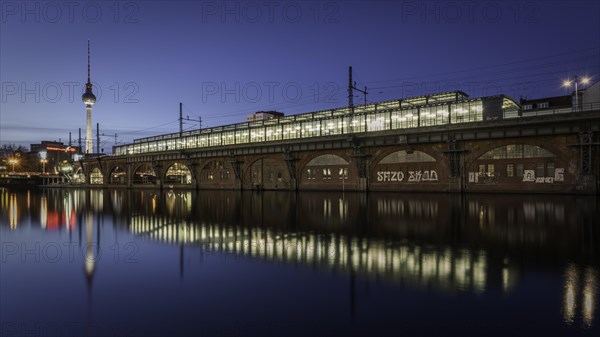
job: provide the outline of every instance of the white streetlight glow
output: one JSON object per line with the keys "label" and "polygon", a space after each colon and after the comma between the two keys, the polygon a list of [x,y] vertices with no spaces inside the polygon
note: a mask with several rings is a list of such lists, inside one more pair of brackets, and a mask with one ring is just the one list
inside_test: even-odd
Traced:
{"label": "white streetlight glow", "polygon": [[578,84],[587,84],[590,82],[590,78],[586,76],[585,76],[581,78],[577,75],[571,79],[565,80],[563,81],[562,86],[566,88],[570,88],[574,82],[575,92],[574,108],[574,112],[579,110],[579,108]]}

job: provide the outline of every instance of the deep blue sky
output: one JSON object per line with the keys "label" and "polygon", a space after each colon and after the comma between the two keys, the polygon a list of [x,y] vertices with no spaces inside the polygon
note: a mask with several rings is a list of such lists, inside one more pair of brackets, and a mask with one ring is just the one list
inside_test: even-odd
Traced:
{"label": "deep blue sky", "polygon": [[[120,144],[145,136],[178,131],[179,101],[184,103],[184,115],[196,119],[201,115],[204,126],[215,126],[243,121],[245,116],[259,110],[277,110],[290,114],[346,106],[348,66],[352,65],[358,87],[369,87],[368,101],[379,101],[459,89],[474,97],[504,93],[516,99],[568,94],[560,85],[562,80],[576,74],[600,78],[600,3],[596,1],[311,1],[274,2],[270,1],[104,1],[82,2],[72,6],[63,1],[1,1],[0,9],[0,77],[2,84],[0,119],[0,144],[28,145],[43,140],[67,140],[71,130],[75,144],[79,127],[85,135],[85,110],[80,98],[86,78],[86,45],[89,38],[92,46],[92,79],[98,101],[93,110],[93,124],[100,123],[101,133],[118,135]],[[115,138],[102,137],[102,147],[109,152]],[[197,128],[198,123],[185,123],[185,129]],[[362,94],[357,93],[355,103],[362,103]]]}

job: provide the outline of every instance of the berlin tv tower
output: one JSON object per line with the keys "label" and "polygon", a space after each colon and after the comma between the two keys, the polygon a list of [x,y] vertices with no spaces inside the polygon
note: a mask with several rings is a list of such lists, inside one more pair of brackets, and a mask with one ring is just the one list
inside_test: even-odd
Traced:
{"label": "berlin tv tower", "polygon": [[92,84],[90,78],[90,42],[88,39],[88,75],[85,92],[82,96],[82,100],[86,107],[86,112],[87,116],[86,123],[86,129],[85,152],[87,154],[92,154],[93,152],[92,124],[92,106],[96,103],[96,98],[92,91]]}

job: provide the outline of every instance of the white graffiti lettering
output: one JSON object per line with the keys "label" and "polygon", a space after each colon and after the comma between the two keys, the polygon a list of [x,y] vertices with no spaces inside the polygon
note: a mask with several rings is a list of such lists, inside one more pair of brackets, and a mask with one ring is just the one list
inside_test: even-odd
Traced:
{"label": "white graffiti lettering", "polygon": [[554,181],[564,181],[564,168],[556,168],[555,170]]}
{"label": "white graffiti lettering", "polygon": [[[437,172],[434,170],[430,170],[428,171],[408,171],[408,182],[436,182],[439,180]],[[377,182],[404,182],[406,176],[403,171],[378,171],[377,174]]]}
{"label": "white graffiti lettering", "polygon": [[[555,171],[554,176],[546,177],[535,177],[535,170],[525,170],[523,173],[523,177],[522,182],[530,182],[551,184],[564,181],[564,168],[556,168]],[[469,183],[478,183],[479,181],[480,173],[476,172],[469,172],[468,177]]]}
{"label": "white graffiti lettering", "polygon": [[525,170],[524,173],[523,178],[523,182],[532,182],[536,181],[535,179],[535,175],[533,170]]}

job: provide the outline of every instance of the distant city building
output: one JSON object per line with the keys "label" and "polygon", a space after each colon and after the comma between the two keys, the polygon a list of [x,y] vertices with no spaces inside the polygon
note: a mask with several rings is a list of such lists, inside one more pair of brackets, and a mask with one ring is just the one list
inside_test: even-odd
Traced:
{"label": "distant city building", "polygon": [[30,144],[31,151],[26,156],[29,163],[29,171],[38,171],[46,173],[57,173],[65,162],[71,162],[78,153],[80,153],[80,148],[77,146],[70,146],[62,142],[52,141],[43,141],[38,144]]}
{"label": "distant city building", "polygon": [[79,147],[75,146],[71,146],[67,145],[62,142],[52,141],[43,141],[38,144],[30,144],[31,152],[39,153],[45,151],[48,153],[55,152],[64,153],[68,155],[80,152],[79,151]]}
{"label": "distant city building", "polygon": [[[586,88],[580,88],[577,92],[573,91],[570,95],[540,98],[533,99],[521,98],[520,101],[521,110],[524,114],[531,110],[548,110],[569,108],[574,109],[577,101],[579,106],[578,110],[588,110],[594,107],[590,105],[600,105],[600,81],[598,81]],[[578,99],[574,98],[577,94]]]}
{"label": "distant city building", "polygon": [[591,104],[599,104],[600,100],[600,81],[598,81],[584,89],[580,90],[582,91],[582,104],[583,106],[587,106]]}
{"label": "distant city building", "polygon": [[564,96],[548,97],[543,98],[531,99],[527,99],[521,98],[520,101],[521,109],[524,111],[530,110],[551,109],[570,107],[572,103],[572,98],[569,94]]}
{"label": "distant city building", "polygon": [[255,113],[250,115],[246,115],[246,121],[253,121],[264,120],[283,117],[285,113],[274,111],[259,111]]}

